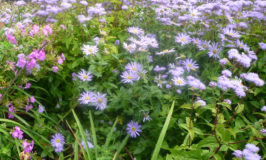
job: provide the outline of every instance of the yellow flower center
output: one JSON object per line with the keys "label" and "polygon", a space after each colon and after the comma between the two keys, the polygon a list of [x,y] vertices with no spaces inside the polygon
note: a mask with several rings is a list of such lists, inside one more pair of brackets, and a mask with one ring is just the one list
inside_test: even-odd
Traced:
{"label": "yellow flower center", "polygon": [[60,140],[58,139],[55,140],[57,141],[55,142],[60,143]]}
{"label": "yellow flower center", "polygon": [[134,71],[138,70],[134,67],[131,69]]}
{"label": "yellow flower center", "polygon": [[190,64],[188,64],[188,67],[191,68],[193,66]]}
{"label": "yellow flower center", "polygon": [[130,79],[134,78],[132,76],[128,76],[128,79],[132,80]]}
{"label": "yellow flower center", "polygon": [[161,52],[165,53],[169,51],[168,50],[164,50]]}
{"label": "yellow flower center", "polygon": [[182,84],[182,81],[181,80],[177,80],[178,85],[179,84]]}
{"label": "yellow flower center", "polygon": [[136,129],[137,128],[133,127],[132,126],[131,131],[135,132],[133,131],[136,131]]}
{"label": "yellow flower center", "polygon": [[91,48],[89,48],[88,51],[91,52],[94,50]]}
{"label": "yellow flower center", "polygon": [[88,101],[90,98],[89,96],[86,96],[85,99],[86,100]]}
{"label": "yellow flower center", "polygon": [[181,41],[184,42],[186,40],[183,38],[181,38]]}
{"label": "yellow flower center", "polygon": [[240,45],[241,48],[243,48],[243,45]]}
{"label": "yellow flower center", "polygon": [[98,100],[98,103],[102,103],[103,101],[100,97]]}
{"label": "yellow flower center", "polygon": [[231,36],[233,36],[233,33],[231,32],[228,34]]}
{"label": "yellow flower center", "polygon": [[83,78],[86,79],[89,77],[86,75],[84,75]]}
{"label": "yellow flower center", "polygon": [[217,54],[217,50],[215,48],[213,51],[214,54]]}

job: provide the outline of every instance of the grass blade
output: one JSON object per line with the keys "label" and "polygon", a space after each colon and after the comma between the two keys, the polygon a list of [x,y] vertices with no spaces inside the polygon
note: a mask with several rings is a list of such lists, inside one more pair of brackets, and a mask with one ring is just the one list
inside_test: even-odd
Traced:
{"label": "grass blade", "polygon": [[173,101],[172,105],[167,117],[164,125],[162,129],[156,145],[154,150],[153,153],[151,160],[157,160],[160,150],[162,144],[167,130],[168,128],[168,126],[170,122],[171,117],[173,112],[175,101]]}
{"label": "grass blade", "polygon": [[109,144],[114,131],[114,129],[118,121],[118,119],[117,117],[112,127],[110,132],[108,133],[105,144],[105,146],[106,148]]}
{"label": "grass blade", "polygon": [[98,156],[97,149],[97,142],[96,133],[93,120],[91,110],[89,112],[90,123],[91,125],[91,130],[94,146],[95,154],[95,158],[96,160]]}
{"label": "grass blade", "polygon": [[129,138],[129,135],[127,135],[122,142],[119,147],[117,151],[114,156],[113,160],[115,160],[119,157],[118,156],[126,144]]}
{"label": "grass blade", "polygon": [[87,160],[87,159],[92,160],[88,145],[87,140],[87,138],[85,137],[83,128],[74,110],[72,110],[72,112],[78,126],[80,133],[85,145],[85,148],[87,155],[84,155],[84,158]]}
{"label": "grass blade", "polygon": [[78,147],[78,143],[76,139],[74,146],[74,160],[78,160],[78,152],[79,154]]}

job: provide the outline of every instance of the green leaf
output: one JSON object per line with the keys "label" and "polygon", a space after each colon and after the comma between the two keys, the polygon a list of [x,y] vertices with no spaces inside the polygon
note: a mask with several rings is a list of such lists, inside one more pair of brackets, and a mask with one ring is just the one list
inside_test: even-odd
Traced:
{"label": "green leaf", "polygon": [[93,120],[91,110],[89,112],[89,116],[91,127],[91,131],[94,145],[95,155],[96,160],[98,156],[97,153],[97,142],[96,133]]}
{"label": "green leaf", "polygon": [[162,129],[159,137],[157,141],[157,143],[153,152],[153,154],[151,160],[157,160],[160,150],[162,144],[167,130],[168,126],[170,122],[170,118],[171,119],[174,107],[175,101],[173,101],[172,105],[167,117],[164,125]]}
{"label": "green leaf", "polygon": [[236,113],[241,113],[244,109],[244,104],[238,104],[238,105],[235,109]]}
{"label": "green leaf", "polygon": [[72,112],[78,126],[79,130],[80,133],[84,142],[87,155],[84,155],[84,158],[87,160],[87,159],[92,160],[88,145],[86,136],[85,136],[83,128],[74,110],[72,108]]}

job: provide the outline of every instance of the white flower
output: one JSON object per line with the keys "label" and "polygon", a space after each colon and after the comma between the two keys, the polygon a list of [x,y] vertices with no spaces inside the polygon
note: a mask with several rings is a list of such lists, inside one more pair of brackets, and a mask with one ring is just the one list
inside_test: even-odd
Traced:
{"label": "white flower", "polygon": [[97,46],[87,45],[83,45],[83,47],[81,48],[84,54],[87,55],[92,55],[90,54],[95,55],[98,51],[98,50]]}

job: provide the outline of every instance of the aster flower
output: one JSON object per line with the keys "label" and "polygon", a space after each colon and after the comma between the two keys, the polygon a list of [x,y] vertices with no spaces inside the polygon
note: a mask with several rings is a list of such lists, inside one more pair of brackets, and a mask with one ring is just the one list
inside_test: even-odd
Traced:
{"label": "aster flower", "polygon": [[127,43],[123,43],[123,48],[132,54],[135,52],[137,46],[135,46],[137,45],[133,43],[128,45]]}
{"label": "aster flower", "polygon": [[183,33],[179,33],[177,37],[176,35],[175,41],[176,43],[180,43],[181,45],[182,46],[190,43],[191,42],[191,38],[187,35]]}
{"label": "aster flower", "polygon": [[85,55],[97,55],[95,54],[99,51],[98,50],[97,46],[87,45],[83,45],[81,49]]}
{"label": "aster flower", "polygon": [[191,59],[187,59],[183,61],[183,64],[185,68],[189,73],[190,71],[191,70],[195,70],[199,68],[197,63]]}
{"label": "aster flower", "polygon": [[[94,146],[90,141],[91,140],[87,140],[87,144],[90,149],[95,147]],[[85,144],[83,140],[82,140],[81,144],[83,147],[84,148],[85,148]]]}
{"label": "aster flower", "polygon": [[174,84],[174,85],[178,86],[182,86],[186,85],[186,81],[181,77],[174,77],[172,80]]}
{"label": "aster flower", "polygon": [[141,128],[141,124],[140,126],[137,122],[135,122],[132,121],[128,123],[127,126],[127,131],[129,135],[130,133],[130,137],[135,138],[141,134],[138,133],[142,132]]}
{"label": "aster flower", "polygon": [[197,45],[201,43],[201,40],[198,38],[192,38],[192,40],[193,44]]}
{"label": "aster flower", "polygon": [[167,68],[162,66],[161,68],[159,65],[156,65],[153,70],[156,72],[159,72],[167,70],[165,69]]}
{"label": "aster flower", "polygon": [[184,71],[183,67],[178,67],[172,66],[174,67],[170,69],[169,72],[171,74],[175,77],[177,77],[181,76],[184,72]]}
{"label": "aster flower", "polygon": [[144,31],[138,27],[129,27],[128,30],[128,32],[136,35],[144,35]]}
{"label": "aster flower", "polygon": [[84,92],[82,93],[81,94],[79,100],[81,104],[87,104],[91,103],[95,101],[95,94],[92,92]]}
{"label": "aster flower", "polygon": [[92,102],[94,106],[95,106],[97,110],[103,110],[107,107],[107,103],[106,94],[102,94],[98,92],[95,94],[94,93],[94,98],[93,102]]}
{"label": "aster flower", "polygon": [[160,74],[158,75],[160,76],[156,76],[154,79],[154,82],[156,82],[158,87],[162,88],[162,85],[167,83],[168,82],[162,79],[166,78]]}
{"label": "aster flower", "polygon": [[175,50],[173,48],[169,50],[167,49],[166,49],[160,52],[157,52],[154,54],[159,55],[165,55],[166,54],[175,52]]}
{"label": "aster flower", "polygon": [[91,72],[88,71],[87,73],[83,68],[78,74],[78,76],[77,74],[78,78],[84,82],[84,81],[88,81],[88,82],[92,80],[93,76],[92,76]]}
{"label": "aster flower", "polygon": [[140,63],[134,62],[130,62],[132,63],[128,63],[125,67],[125,69],[129,71],[130,72],[135,73],[139,73],[143,71],[142,65]]}
{"label": "aster flower", "polygon": [[122,80],[122,82],[125,83],[131,83],[131,84],[135,81],[139,80],[140,77],[139,76],[137,73],[129,71],[125,71],[121,74]]}
{"label": "aster flower", "polygon": [[223,28],[223,33],[233,38],[240,38],[240,34],[232,29],[233,28],[225,28],[224,30]]}
{"label": "aster flower", "polygon": [[219,54],[221,50],[222,49],[218,48],[218,43],[213,43],[209,46],[209,50],[208,48],[209,52],[208,53],[209,57],[219,58]]}
{"label": "aster flower", "polygon": [[53,135],[51,141],[51,145],[55,148],[55,152],[62,152],[63,150],[63,146],[65,142],[64,136],[60,133],[57,133]]}
{"label": "aster flower", "polygon": [[210,44],[210,42],[208,41],[201,41],[201,42],[197,44],[197,46],[199,49],[200,50],[207,50],[209,48]]}
{"label": "aster flower", "polygon": [[21,127],[16,126],[13,132],[11,133],[13,138],[16,138],[21,140],[23,137],[23,133],[21,129],[19,128]]}
{"label": "aster flower", "polygon": [[151,121],[151,119],[148,112],[144,112],[143,115],[143,123],[147,121]]}

